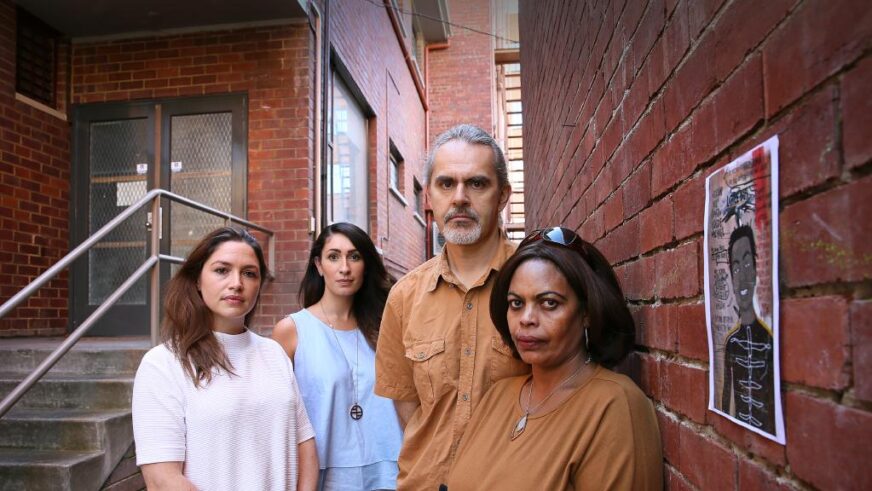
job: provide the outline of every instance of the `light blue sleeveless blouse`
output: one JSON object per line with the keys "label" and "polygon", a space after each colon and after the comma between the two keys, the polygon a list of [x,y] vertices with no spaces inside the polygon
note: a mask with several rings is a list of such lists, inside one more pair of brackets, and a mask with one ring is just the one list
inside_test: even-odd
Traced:
{"label": "light blue sleeveless blouse", "polygon": [[[392,400],[374,395],[375,369],[375,353],[358,328],[350,331],[333,330],[304,308],[290,316],[297,326],[298,344],[294,357],[294,370],[302,397],[315,432],[316,445],[321,469],[359,467],[371,469],[394,469],[394,476],[379,476],[395,483],[396,463],[402,441],[402,434]],[[357,402],[363,409],[363,418],[354,421],[348,413],[354,402],[354,386],[350,371],[355,362],[355,349],[357,349]],[[370,466],[380,462],[391,462],[393,466]],[[337,347],[337,338],[345,354]]]}

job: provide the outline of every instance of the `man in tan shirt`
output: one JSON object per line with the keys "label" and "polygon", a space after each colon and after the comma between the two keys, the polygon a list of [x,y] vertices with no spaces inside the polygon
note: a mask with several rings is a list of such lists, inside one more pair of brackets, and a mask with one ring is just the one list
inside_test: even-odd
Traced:
{"label": "man in tan shirt", "polygon": [[490,386],[499,379],[528,372],[529,368],[513,356],[496,331],[489,317],[489,298],[497,272],[516,247],[504,238],[499,226],[499,214],[508,201],[511,192],[504,155],[493,138],[473,125],[459,125],[440,135],[434,143],[425,171],[426,190],[436,221],[447,242],[442,253],[407,274],[393,288],[387,301],[377,348],[375,394],[394,399],[404,430],[404,439],[399,459],[398,489],[435,489],[445,480],[461,437],[476,406]]}

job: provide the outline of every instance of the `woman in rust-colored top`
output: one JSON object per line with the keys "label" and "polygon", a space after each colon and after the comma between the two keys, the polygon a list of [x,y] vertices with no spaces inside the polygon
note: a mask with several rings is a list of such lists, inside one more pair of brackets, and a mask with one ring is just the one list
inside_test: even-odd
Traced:
{"label": "woman in rust-colored top", "polygon": [[494,324],[515,355],[533,367],[531,375],[504,379],[493,386],[475,411],[462,440],[448,478],[448,490],[509,489],[659,490],[663,487],[661,447],[655,412],[650,401],[630,379],[609,369],[622,360],[632,347],[635,327],[614,273],[602,254],[570,230],[558,227],[536,231],[527,237],[499,273],[491,296],[490,311]]}

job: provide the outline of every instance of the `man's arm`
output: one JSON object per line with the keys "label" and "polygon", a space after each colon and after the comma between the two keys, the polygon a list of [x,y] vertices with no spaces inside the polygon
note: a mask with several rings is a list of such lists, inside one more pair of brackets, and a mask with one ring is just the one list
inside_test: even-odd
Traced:
{"label": "man's arm", "polygon": [[374,389],[375,394],[398,401],[418,401],[418,396],[413,377],[412,369],[406,356],[406,351],[403,339],[404,328],[402,306],[396,286],[389,295],[382,318],[376,350],[375,368],[376,378]]}
{"label": "man's arm", "polygon": [[400,424],[402,430],[405,430],[406,425],[420,405],[420,401],[405,401],[395,400],[394,404]]}

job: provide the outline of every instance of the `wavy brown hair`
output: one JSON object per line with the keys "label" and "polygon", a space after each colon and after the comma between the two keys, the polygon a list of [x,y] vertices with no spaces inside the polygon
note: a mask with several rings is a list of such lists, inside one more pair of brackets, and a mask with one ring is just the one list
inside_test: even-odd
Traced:
{"label": "wavy brown hair", "polygon": [[392,281],[385,268],[380,256],[368,234],[353,224],[341,222],[326,226],[312,245],[306,271],[302,280],[299,295],[302,306],[308,307],[318,302],[323,296],[325,289],[325,282],[318,272],[315,263],[315,258],[320,258],[327,240],[330,236],[337,234],[345,236],[362,256],[364,267],[364,278],[361,287],[354,295],[352,311],[365,338],[370,346],[375,350],[379,332],[381,318]]}
{"label": "wavy brown hair", "polygon": [[[164,301],[165,316],[162,326],[163,337],[196,387],[208,385],[216,367],[233,374],[233,368],[220,343],[212,331],[213,313],[204,302],[197,286],[204,265],[222,243],[233,241],[245,243],[252,247],[258,260],[260,271],[260,289],[270,276],[261,247],[255,238],[245,230],[229,227],[222,227],[208,234],[196,245],[178,271],[169,282]],[[245,324],[248,325],[256,310],[260,295],[260,290],[250,311],[245,317]]]}

